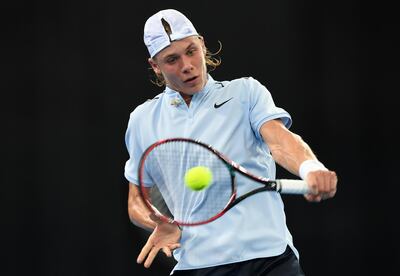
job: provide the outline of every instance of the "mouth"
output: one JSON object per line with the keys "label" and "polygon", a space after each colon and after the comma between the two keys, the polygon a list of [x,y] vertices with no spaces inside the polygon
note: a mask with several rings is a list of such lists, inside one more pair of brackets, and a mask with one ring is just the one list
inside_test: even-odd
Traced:
{"label": "mouth", "polygon": [[183,82],[187,83],[191,83],[194,82],[197,78],[197,76],[195,76],[193,77],[188,79]]}

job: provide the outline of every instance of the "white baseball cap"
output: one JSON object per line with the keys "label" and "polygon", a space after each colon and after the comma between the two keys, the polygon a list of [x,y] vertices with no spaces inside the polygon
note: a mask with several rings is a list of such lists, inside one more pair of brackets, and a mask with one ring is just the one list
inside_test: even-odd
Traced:
{"label": "white baseball cap", "polygon": [[190,36],[199,35],[193,25],[187,17],[180,12],[176,10],[172,9],[167,9],[160,11],[148,18],[145,24],[144,29],[144,42],[148,49],[151,58],[153,57],[159,52],[171,44],[173,41],[183,39]]}

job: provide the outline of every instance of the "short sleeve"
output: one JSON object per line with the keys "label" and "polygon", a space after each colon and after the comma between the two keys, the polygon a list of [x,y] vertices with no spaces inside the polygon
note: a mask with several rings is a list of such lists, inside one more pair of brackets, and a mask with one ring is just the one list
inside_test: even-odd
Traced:
{"label": "short sleeve", "polygon": [[252,78],[248,78],[249,92],[250,123],[254,132],[258,139],[262,140],[260,133],[260,129],[263,124],[267,121],[277,119],[281,119],[286,128],[290,128],[292,121],[290,114],[282,108],[276,106],[273,99],[271,94],[266,87],[256,80]]}
{"label": "short sleeve", "polygon": [[[142,144],[143,139],[142,138],[139,130],[140,130],[139,112],[136,110],[131,113],[125,135],[125,143],[127,150],[129,154],[129,159],[126,161],[124,169],[124,175],[127,180],[132,183],[138,185],[139,183],[138,171],[139,169],[139,163],[142,155],[145,150]],[[147,186],[152,186],[152,183],[149,177],[145,174],[143,177],[144,184]]]}

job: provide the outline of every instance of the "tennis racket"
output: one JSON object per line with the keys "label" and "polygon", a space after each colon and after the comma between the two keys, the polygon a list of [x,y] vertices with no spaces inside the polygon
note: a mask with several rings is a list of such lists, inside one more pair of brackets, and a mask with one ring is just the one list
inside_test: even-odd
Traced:
{"label": "tennis racket", "polygon": [[[171,138],[158,141],[148,147],[142,155],[138,169],[139,187],[140,193],[145,204],[149,210],[163,221],[183,226],[192,226],[206,224],[220,217],[241,201],[259,192],[270,191],[286,194],[305,194],[310,192],[307,183],[302,180],[283,179],[271,180],[254,175],[238,164],[228,158],[211,146],[199,141],[186,138]],[[187,187],[184,182],[184,174],[190,169],[197,166],[207,167],[212,172],[212,182],[206,189],[195,191]],[[236,180],[236,172],[260,184],[260,187],[237,197]]]}

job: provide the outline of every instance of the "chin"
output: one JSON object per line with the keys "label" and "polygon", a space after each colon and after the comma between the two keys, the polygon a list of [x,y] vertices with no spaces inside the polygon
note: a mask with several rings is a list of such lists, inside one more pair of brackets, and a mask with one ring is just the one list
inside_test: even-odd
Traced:
{"label": "chin", "polygon": [[201,82],[198,83],[192,86],[187,87],[187,89],[185,89],[189,92],[187,93],[193,93],[193,94],[200,91],[205,87],[206,83],[201,81]]}
{"label": "chin", "polygon": [[203,89],[204,86],[199,86],[201,85],[193,87],[192,87],[186,90],[187,92],[185,93],[190,94],[195,94]]}

